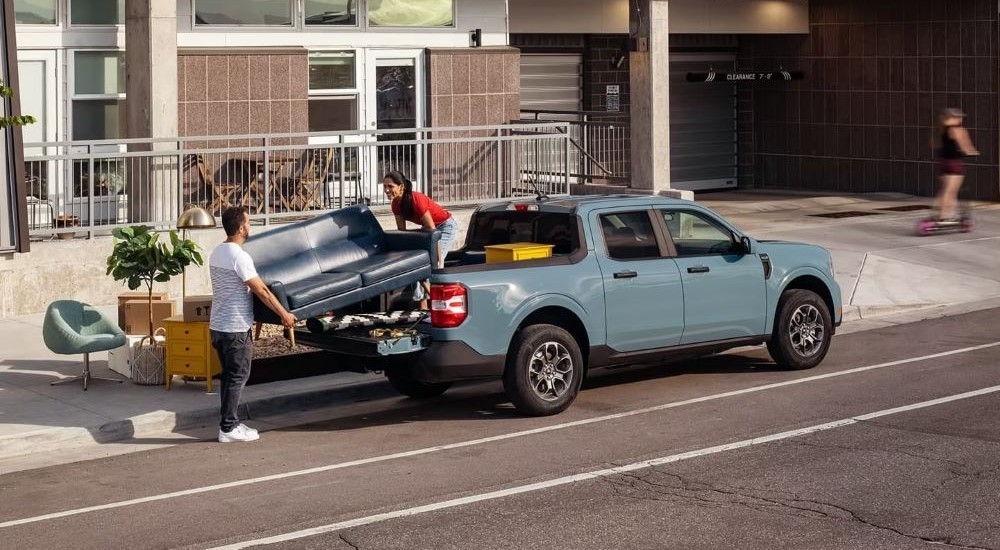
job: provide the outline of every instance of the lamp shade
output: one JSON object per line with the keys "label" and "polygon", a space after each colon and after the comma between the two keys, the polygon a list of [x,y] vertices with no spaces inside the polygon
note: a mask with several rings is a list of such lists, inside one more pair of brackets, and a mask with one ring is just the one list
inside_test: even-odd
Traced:
{"label": "lamp shade", "polygon": [[198,206],[193,206],[181,214],[177,221],[177,229],[191,229],[212,228],[216,227],[216,218],[207,210]]}

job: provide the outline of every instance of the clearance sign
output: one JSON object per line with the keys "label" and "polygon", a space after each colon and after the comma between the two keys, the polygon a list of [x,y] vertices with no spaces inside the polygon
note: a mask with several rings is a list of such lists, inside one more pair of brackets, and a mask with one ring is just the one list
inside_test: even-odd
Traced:
{"label": "clearance sign", "polygon": [[687,82],[728,82],[732,83],[751,82],[765,82],[772,81],[776,82],[785,81],[801,80],[805,77],[802,71],[788,71],[782,70],[780,71],[765,72],[749,71],[717,72],[713,71],[700,73],[691,72],[687,73],[686,78]]}

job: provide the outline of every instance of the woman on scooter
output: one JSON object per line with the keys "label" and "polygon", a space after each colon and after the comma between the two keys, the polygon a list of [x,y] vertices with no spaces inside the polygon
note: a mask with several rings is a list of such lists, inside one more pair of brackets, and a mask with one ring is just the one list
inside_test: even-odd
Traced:
{"label": "woman on scooter", "polygon": [[979,155],[971,141],[968,132],[963,126],[964,112],[957,108],[946,108],[941,112],[937,129],[933,139],[933,143],[938,160],[940,185],[934,204],[939,216],[937,220],[941,222],[954,221],[957,216],[958,197],[964,178],[964,157]]}

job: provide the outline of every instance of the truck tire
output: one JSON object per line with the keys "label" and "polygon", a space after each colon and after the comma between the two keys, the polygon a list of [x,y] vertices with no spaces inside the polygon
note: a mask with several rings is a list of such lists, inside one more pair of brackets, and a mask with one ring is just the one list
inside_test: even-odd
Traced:
{"label": "truck tire", "polygon": [[779,367],[791,370],[809,369],[819,364],[824,358],[829,348],[833,332],[832,318],[828,307],[824,300],[814,292],[803,289],[791,289],[785,291],[780,298],[774,329],[771,339],[767,344],[767,348],[772,358]]}
{"label": "truck tire", "polygon": [[391,368],[386,370],[385,374],[391,386],[401,394],[416,399],[424,399],[436,397],[441,395],[450,388],[451,384],[446,382],[440,383],[432,383],[419,381],[414,376],[412,368],[406,367]]}
{"label": "truck tire", "polygon": [[526,327],[515,336],[509,351],[503,379],[505,393],[519,412],[533,416],[544,416],[556,414],[566,409],[575,399],[580,389],[584,373],[583,358],[577,342],[570,333],[559,327],[547,324],[539,324]]}

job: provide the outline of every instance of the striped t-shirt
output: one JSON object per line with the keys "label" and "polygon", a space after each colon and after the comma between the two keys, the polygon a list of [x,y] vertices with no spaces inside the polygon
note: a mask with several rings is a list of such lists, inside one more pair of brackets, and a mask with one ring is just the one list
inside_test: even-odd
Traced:
{"label": "striped t-shirt", "polygon": [[258,276],[252,258],[238,244],[226,242],[214,248],[209,260],[213,296],[210,317],[210,329],[218,332],[239,333],[248,331],[253,324],[253,305],[251,292],[246,282]]}

